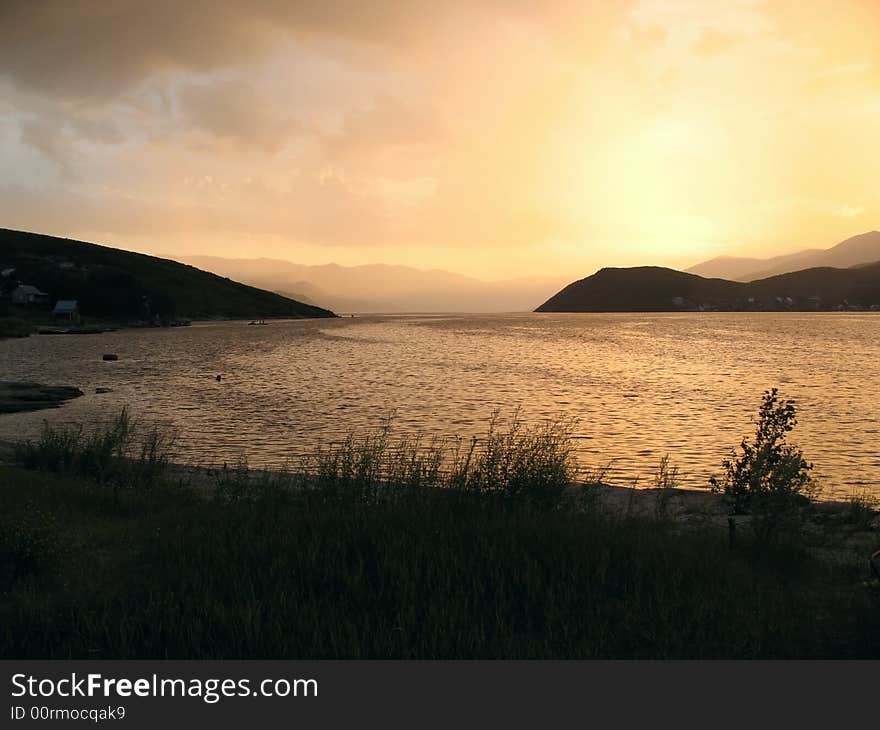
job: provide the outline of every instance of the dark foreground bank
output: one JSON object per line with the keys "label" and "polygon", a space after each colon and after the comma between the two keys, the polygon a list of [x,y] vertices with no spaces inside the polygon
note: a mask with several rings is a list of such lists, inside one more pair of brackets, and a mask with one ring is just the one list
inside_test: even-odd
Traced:
{"label": "dark foreground bank", "polygon": [[736,658],[880,658],[880,594],[859,564],[821,560],[800,544],[757,545],[745,538],[731,548],[726,533],[710,525],[683,527],[672,520],[589,508],[546,511],[469,494],[412,492],[374,502],[315,493],[298,494],[263,481],[246,487],[232,479],[219,480],[211,497],[183,488],[157,487],[147,492],[114,492],[92,481],[2,466],[0,497],[0,656],[7,658]]}
{"label": "dark foreground bank", "polygon": [[[807,463],[783,438],[794,421],[794,407],[771,392],[765,394],[755,440],[730,467],[723,494],[696,494],[686,499],[664,459],[653,490],[612,490],[574,471],[569,430],[562,422],[529,429],[515,420],[505,431],[493,423],[482,443],[393,441],[389,429],[326,447],[290,472],[255,472],[242,467],[200,472],[172,464],[173,435],[154,430],[141,431],[124,410],[113,422],[92,431],[46,426],[38,441],[15,446],[11,458],[24,467],[0,466],[0,658],[347,658],[880,658],[880,582],[871,575],[867,558],[877,546],[877,506],[865,498],[842,505],[820,505],[809,499]],[[733,533],[719,506],[740,505]]]}

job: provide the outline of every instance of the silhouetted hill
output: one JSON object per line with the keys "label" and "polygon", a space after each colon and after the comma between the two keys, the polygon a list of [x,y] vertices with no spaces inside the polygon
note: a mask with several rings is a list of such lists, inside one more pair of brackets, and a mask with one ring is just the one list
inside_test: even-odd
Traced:
{"label": "silhouetted hill", "polygon": [[332,312],[224,278],[178,262],[89,243],[32,233],[0,229],[0,269],[15,268],[15,273],[7,278],[35,286],[49,294],[52,302],[59,299],[77,299],[83,316],[119,320],[141,320],[178,318],[306,318],[335,316]]}
{"label": "silhouetted hill", "polygon": [[664,311],[677,308],[674,304],[676,297],[686,301],[712,302],[735,297],[740,284],[719,279],[706,279],[699,276],[661,267],[636,267],[632,268],[604,268],[591,276],[570,284],[539,307],[536,311]]}
{"label": "silhouetted hill", "polygon": [[828,249],[809,249],[791,254],[764,259],[722,256],[701,263],[687,269],[686,272],[708,277],[719,277],[732,280],[747,282],[780,274],[818,267],[848,268],[880,261],[880,231],[871,231],[847,239]]}
{"label": "silhouetted hill", "polygon": [[836,308],[840,306],[849,306],[867,308],[880,305],[880,262],[851,268],[818,267],[774,276],[747,283],[748,295],[758,298],[766,298],[778,296],[788,297],[801,302],[811,299],[821,299],[822,308]]}
{"label": "silhouetted hill", "polygon": [[824,310],[844,308],[863,309],[880,307],[880,263],[849,269],[815,268],[771,277],[748,283],[704,278],[696,275],[660,267],[604,268],[591,276],[568,285],[536,310],[542,312],[684,311],[697,310],[757,311],[762,310]]}

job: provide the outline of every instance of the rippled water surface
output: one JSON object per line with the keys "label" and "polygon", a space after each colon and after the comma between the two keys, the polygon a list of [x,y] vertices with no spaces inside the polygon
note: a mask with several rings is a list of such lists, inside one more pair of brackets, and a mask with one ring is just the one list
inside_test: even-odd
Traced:
{"label": "rippled water surface", "polygon": [[[560,416],[577,417],[577,453],[585,469],[612,464],[611,479],[648,484],[661,457],[667,452],[688,486],[703,486],[726,454],[749,432],[763,390],[774,385],[798,403],[800,423],[792,435],[823,480],[826,493],[880,492],[880,316],[869,314],[688,313],[684,314],[553,314],[369,317],[336,320],[273,322],[264,327],[229,321],[168,330],[132,330],[88,336],[36,336],[23,340],[0,341],[0,379],[76,385],[87,394],[58,410],[0,416],[0,440],[36,435],[44,418],[53,422],[96,421],[128,404],[141,419],[173,424],[179,434],[180,459],[201,463],[232,462],[245,453],[251,465],[277,465],[322,443],[376,427],[393,409],[397,432],[469,436],[483,433],[494,409],[509,417],[518,406],[527,421]],[[118,362],[102,362],[104,352],[118,352]],[[112,394],[94,394],[95,387],[112,387]]]}

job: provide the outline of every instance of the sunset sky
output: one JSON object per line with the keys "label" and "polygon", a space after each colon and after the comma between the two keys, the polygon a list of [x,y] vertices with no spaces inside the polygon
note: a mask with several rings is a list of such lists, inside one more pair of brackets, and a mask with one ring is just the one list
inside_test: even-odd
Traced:
{"label": "sunset sky", "polygon": [[880,0],[473,0],[342,1],[124,0],[1,0],[0,5],[0,225],[94,241],[151,253],[285,258],[300,263],[398,263],[447,269],[489,279],[537,275],[585,276],[601,266],[648,263],[684,267],[719,254],[768,255],[827,245],[880,225]]}

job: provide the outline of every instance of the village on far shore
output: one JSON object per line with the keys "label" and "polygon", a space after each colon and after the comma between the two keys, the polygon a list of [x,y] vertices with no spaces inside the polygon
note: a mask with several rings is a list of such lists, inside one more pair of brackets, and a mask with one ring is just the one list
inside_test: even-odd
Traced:
{"label": "village on far shore", "polygon": [[[39,334],[87,334],[104,332],[114,328],[109,325],[89,322],[82,315],[78,299],[56,299],[50,293],[43,291],[38,287],[18,280],[15,267],[9,267],[0,271],[0,300],[10,302],[14,316],[32,325],[31,331],[35,331]],[[127,321],[125,325],[131,327],[146,326],[185,326],[192,322],[187,319],[168,319],[149,311],[149,301],[144,301],[145,318],[140,320]],[[68,270],[75,269],[73,262],[60,262],[59,267]]]}
{"label": "village on far shore", "polygon": [[245,285],[178,262],[84,242],[0,228],[0,337],[22,337],[31,334],[91,334],[121,327],[170,327],[187,325],[196,319],[246,319],[334,317],[333,312],[268,291]]}

